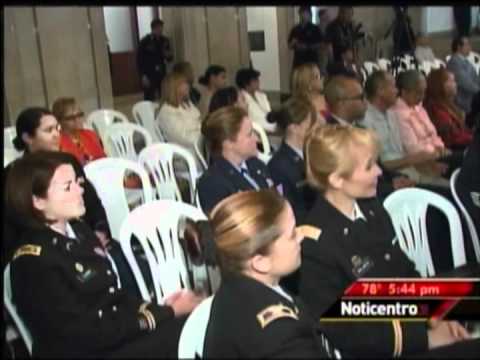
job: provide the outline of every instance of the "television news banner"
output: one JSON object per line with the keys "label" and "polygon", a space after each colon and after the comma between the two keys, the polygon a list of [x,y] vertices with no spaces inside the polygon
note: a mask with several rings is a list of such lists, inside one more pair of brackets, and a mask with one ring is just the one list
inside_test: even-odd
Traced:
{"label": "television news banner", "polygon": [[404,321],[447,320],[457,320],[465,325],[474,338],[480,338],[480,278],[468,279],[457,278],[435,279],[368,279],[359,279],[359,280],[346,289],[343,296],[332,305],[322,317],[321,321],[381,321],[397,319]]}

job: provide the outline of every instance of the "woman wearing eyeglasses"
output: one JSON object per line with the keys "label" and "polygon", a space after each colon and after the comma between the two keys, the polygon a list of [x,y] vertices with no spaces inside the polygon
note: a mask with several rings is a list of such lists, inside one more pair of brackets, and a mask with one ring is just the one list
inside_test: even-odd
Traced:
{"label": "woman wearing eyeglasses", "polygon": [[60,150],[70,153],[75,156],[82,165],[86,165],[90,161],[105,157],[107,157],[103,149],[100,141],[96,133],[91,130],[83,128],[84,120],[84,112],[80,110],[74,98],[70,97],[63,97],[58,99],[53,103],[52,112],[61,125],[60,140]]}

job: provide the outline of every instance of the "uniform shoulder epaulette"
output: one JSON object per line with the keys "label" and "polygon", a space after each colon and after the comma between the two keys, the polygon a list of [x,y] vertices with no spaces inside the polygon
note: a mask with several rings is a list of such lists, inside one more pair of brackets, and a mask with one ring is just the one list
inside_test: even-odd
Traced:
{"label": "uniform shoulder epaulette", "polygon": [[297,227],[297,231],[298,231],[305,237],[306,237],[310,238],[314,240],[318,240],[322,231],[320,228],[310,225],[302,225]]}
{"label": "uniform shoulder epaulette", "polygon": [[260,311],[256,316],[259,323],[262,328],[264,328],[269,324],[277,319],[288,317],[293,319],[298,320],[298,309],[293,309],[283,304],[280,303],[276,305],[271,305]]}
{"label": "uniform shoulder epaulette", "polygon": [[27,244],[22,246],[16,250],[13,256],[13,260],[14,260],[19,257],[24,255],[39,256],[41,253],[42,247],[38,245]]}

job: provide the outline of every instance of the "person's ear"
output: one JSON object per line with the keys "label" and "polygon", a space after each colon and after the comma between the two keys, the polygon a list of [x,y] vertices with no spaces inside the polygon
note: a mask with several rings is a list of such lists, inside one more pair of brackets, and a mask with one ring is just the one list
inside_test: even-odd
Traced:
{"label": "person's ear", "polygon": [[335,189],[338,190],[342,189],[344,182],[344,178],[337,173],[339,172],[334,172],[328,176],[328,181],[331,186]]}
{"label": "person's ear", "polygon": [[33,203],[33,207],[37,209],[37,210],[44,211],[46,207],[46,203],[47,203],[46,199],[33,195],[32,197]]}
{"label": "person's ear", "polygon": [[272,265],[270,257],[265,255],[257,254],[252,257],[249,262],[250,262],[250,266],[254,271],[258,273],[265,274],[269,273],[271,271]]}
{"label": "person's ear", "polygon": [[33,141],[31,136],[27,133],[23,133],[21,137],[25,144],[26,144],[30,147]]}

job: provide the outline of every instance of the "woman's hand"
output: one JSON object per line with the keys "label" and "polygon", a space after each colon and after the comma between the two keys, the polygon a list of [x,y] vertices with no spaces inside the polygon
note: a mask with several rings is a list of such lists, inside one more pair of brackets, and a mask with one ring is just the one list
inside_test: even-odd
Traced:
{"label": "woman's hand", "polygon": [[187,314],[191,313],[196,306],[206,297],[206,296],[197,294],[190,290],[184,289],[174,293],[165,299],[164,304],[172,307],[174,311],[176,317]]}
{"label": "woman's hand", "polygon": [[471,337],[467,330],[459,323],[456,321],[431,321],[430,324],[431,328],[428,332],[428,339],[429,349],[442,346],[449,345],[456,342],[468,339]]}
{"label": "woman's hand", "polygon": [[110,241],[110,240],[106,233],[102,231],[96,230],[95,233],[101,244],[103,248],[106,248]]}

